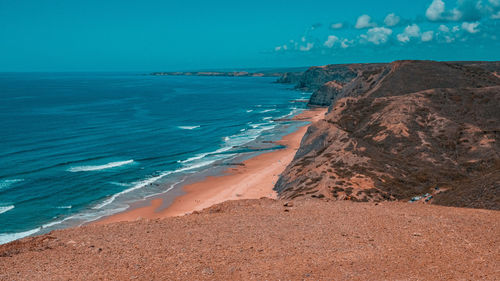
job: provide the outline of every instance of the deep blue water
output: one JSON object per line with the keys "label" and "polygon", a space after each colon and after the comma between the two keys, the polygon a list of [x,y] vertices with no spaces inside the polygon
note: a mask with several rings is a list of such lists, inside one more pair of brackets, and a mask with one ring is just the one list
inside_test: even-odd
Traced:
{"label": "deep blue water", "polygon": [[136,74],[88,73],[54,74],[48,73],[30,73],[16,74],[0,73],[0,244],[31,234],[88,221],[125,209],[126,203],[154,194],[165,192],[188,175],[210,167],[212,163],[250,152],[244,145],[264,138],[271,139],[283,133],[286,123],[272,121],[277,118],[297,113],[303,108],[303,103],[290,103],[293,99],[307,98],[307,94],[291,90],[288,86],[273,83],[275,78],[153,76]]}

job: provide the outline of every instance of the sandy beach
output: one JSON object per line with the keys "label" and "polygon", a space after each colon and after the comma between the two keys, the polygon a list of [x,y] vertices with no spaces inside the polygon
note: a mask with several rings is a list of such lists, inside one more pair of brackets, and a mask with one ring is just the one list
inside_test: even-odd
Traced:
{"label": "sandy beach", "polygon": [[[276,198],[276,193],[273,188],[280,175],[292,160],[309,125],[301,126],[297,131],[287,135],[276,143],[287,147],[286,148],[262,154],[242,162],[243,165],[228,168],[223,175],[208,177],[202,181],[190,184],[183,187],[185,194],[176,198],[171,205],[166,208],[162,208],[164,200],[161,195],[151,198],[148,204],[142,207],[132,208],[123,212],[98,220],[96,224],[104,224],[123,221],[133,221],[143,218],[152,219],[183,215],[191,212],[198,211],[219,203],[230,200],[253,199],[258,199],[263,197]],[[323,108],[309,109],[294,117],[295,120],[315,122],[323,117],[327,109]]]}

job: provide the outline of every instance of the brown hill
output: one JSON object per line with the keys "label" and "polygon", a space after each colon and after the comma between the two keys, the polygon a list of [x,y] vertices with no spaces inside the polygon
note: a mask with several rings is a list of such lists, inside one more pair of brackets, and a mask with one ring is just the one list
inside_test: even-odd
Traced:
{"label": "brown hill", "polygon": [[[318,67],[312,67],[301,76],[289,81],[294,81],[297,83],[296,88],[309,91],[314,91],[308,104],[311,106],[329,106],[338,99],[345,96],[352,96],[358,94],[363,94],[370,89],[383,77],[390,73],[392,67],[402,67],[403,71],[393,72],[397,74],[389,84],[391,90],[397,90],[399,81],[406,81],[406,83],[413,83],[412,88],[404,84],[406,91],[414,92],[418,89],[441,88],[448,86],[443,82],[448,81],[449,87],[459,87],[459,81],[468,86],[472,86],[475,79],[482,72],[491,72],[498,77],[500,73],[500,62],[460,62],[444,63],[428,61],[401,61],[396,64],[362,64],[340,65],[330,65]],[[328,84],[331,80],[346,87],[342,90]],[[418,78],[424,76],[431,79],[422,84]],[[448,75],[452,77],[440,77],[440,75]],[[407,77],[398,77],[402,75]],[[412,76],[417,79],[411,79]],[[475,82],[481,83],[481,80]],[[451,70],[455,67],[455,71]]]}
{"label": "brown hill", "polygon": [[276,188],[282,198],[293,198],[305,196],[322,197],[360,201],[405,200],[428,193],[424,200],[437,204],[494,209],[500,209],[500,79],[487,70],[455,64],[426,61],[399,61],[363,73],[342,88],[342,96],[330,109],[324,120],[312,125],[309,129],[295,158],[279,179]]}

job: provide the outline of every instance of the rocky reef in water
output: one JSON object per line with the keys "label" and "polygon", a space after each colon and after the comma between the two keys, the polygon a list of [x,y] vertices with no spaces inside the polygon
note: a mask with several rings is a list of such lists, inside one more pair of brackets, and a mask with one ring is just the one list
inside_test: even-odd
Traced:
{"label": "rocky reef in water", "polygon": [[398,61],[390,64],[343,65],[311,68],[304,74],[297,87],[311,89],[316,89],[310,100],[309,105],[330,106],[324,119],[310,126],[293,161],[282,174],[275,187],[281,198],[311,197],[358,201],[412,200],[451,206],[500,209],[500,79],[497,74],[499,62],[466,62],[452,63],[428,61]]}

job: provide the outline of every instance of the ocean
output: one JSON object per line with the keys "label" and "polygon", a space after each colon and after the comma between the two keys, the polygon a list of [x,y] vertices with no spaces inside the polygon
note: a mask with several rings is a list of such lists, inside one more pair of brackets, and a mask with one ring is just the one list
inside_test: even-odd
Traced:
{"label": "ocean", "polygon": [[273,77],[225,77],[155,76],[136,73],[0,73],[0,244],[30,235],[45,233],[54,229],[79,225],[127,209],[129,203],[157,194],[165,193],[200,173],[217,169],[233,160],[280,148],[270,142],[294,130],[301,123],[276,120],[290,117],[301,112],[306,104],[294,100],[307,99],[310,94],[292,90],[290,85],[276,84]]}

